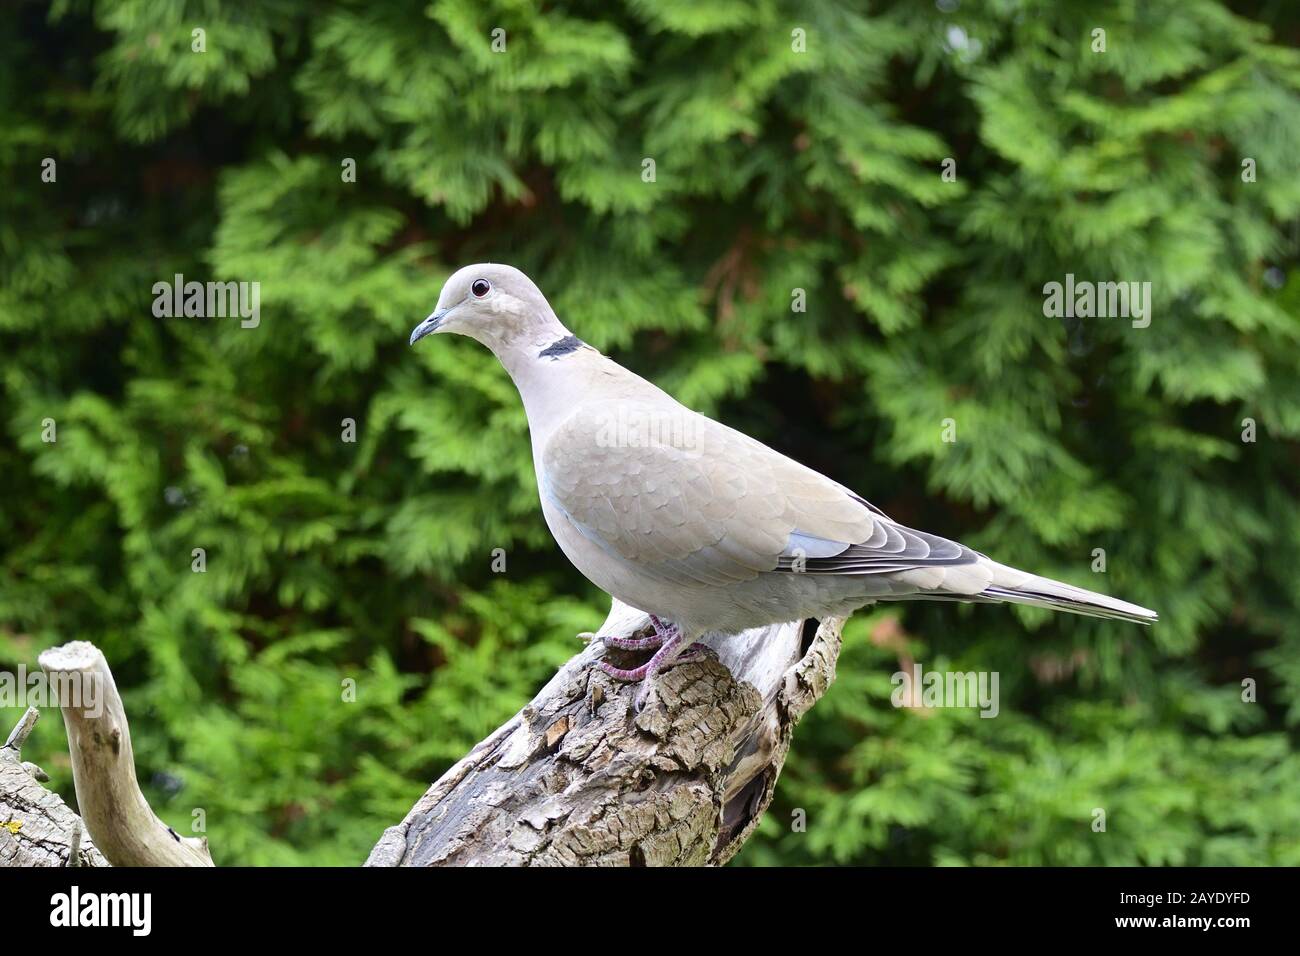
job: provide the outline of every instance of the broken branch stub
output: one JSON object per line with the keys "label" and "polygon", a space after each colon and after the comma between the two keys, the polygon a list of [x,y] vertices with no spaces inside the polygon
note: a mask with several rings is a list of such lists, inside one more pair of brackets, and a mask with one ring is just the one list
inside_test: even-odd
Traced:
{"label": "broken branch stub", "polygon": [[78,806],[91,839],[114,866],[213,866],[206,840],[180,836],[153,813],[137,782],[128,721],[112,675],[102,652],[89,642],[75,641],[43,652],[38,660],[60,702],[69,744]]}

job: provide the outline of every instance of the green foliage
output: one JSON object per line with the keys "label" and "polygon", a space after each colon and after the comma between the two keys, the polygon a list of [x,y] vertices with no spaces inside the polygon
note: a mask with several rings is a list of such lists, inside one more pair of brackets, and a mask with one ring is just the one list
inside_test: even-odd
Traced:
{"label": "green foliage", "polygon": [[[530,697],[603,615],[606,601],[561,560],[539,516],[524,413],[495,359],[467,340],[405,347],[451,269],[474,260],[511,261],[534,276],[571,329],[676,394],[857,489],[901,521],[964,540],[1001,560],[1158,608],[1153,630],[1018,609],[919,605],[862,615],[851,624],[839,681],[801,728],[774,807],[742,862],[1300,864],[1300,762],[1291,743],[1300,717],[1300,515],[1295,474],[1300,450],[1300,54],[1283,44],[1300,23],[1283,5],[1190,0],[983,4],[719,2],[468,2],[69,0],[0,9],[0,396],[0,667],[33,666],[40,649],[81,637],[104,648],[127,699],[142,781],[155,808],[182,833],[202,807],[218,863],[356,863],[433,778]],[[891,707],[889,674],[914,657],[927,667],[999,671],[1001,715]],[[1066,277],[1151,282],[1153,321],[1045,318],[1043,285]],[[261,321],[153,317],[153,287],[174,276],[260,282]],[[28,748],[72,795],[59,721],[47,712]],[[1241,703],[1242,679],[1258,681],[1259,703]],[[191,572],[192,548],[206,549],[207,573]],[[504,576],[490,571],[493,548],[509,555]],[[1106,550],[1106,574],[1091,573],[1094,548]],[[41,181],[43,158],[57,160],[57,181]]]}

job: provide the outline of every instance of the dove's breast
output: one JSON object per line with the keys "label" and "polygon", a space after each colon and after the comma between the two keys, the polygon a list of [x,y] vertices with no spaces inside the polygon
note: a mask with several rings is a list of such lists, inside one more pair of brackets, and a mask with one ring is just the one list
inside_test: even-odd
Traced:
{"label": "dove's breast", "polygon": [[643,570],[632,566],[616,555],[612,555],[584,534],[563,511],[542,495],[542,510],[549,529],[560,548],[569,560],[582,574],[603,591],[638,609],[670,618],[681,615],[680,610],[671,610],[670,596],[662,585],[646,575]]}

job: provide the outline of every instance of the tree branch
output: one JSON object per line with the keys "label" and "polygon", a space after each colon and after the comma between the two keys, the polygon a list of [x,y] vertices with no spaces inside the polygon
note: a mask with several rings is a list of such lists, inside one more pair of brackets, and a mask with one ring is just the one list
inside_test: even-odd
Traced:
{"label": "tree branch", "polygon": [[[770,801],[797,722],[833,682],[843,620],[827,619],[813,633],[799,621],[708,640],[718,657],[679,666],[661,674],[658,694],[638,716],[631,711],[635,687],[615,681],[594,665],[606,650],[599,639],[565,664],[529,704],[435,782],[400,824],[386,830],[366,861],[369,866],[497,865],[724,865],[754,831]],[[616,601],[596,638],[649,629],[647,616]]]}
{"label": "tree branch", "polygon": [[48,676],[60,702],[68,738],[78,805],[90,837],[113,866],[213,866],[206,840],[182,837],[156,817],[138,786],[128,723],[112,674],[101,651],[89,642],[76,641],[42,652],[38,662]]}

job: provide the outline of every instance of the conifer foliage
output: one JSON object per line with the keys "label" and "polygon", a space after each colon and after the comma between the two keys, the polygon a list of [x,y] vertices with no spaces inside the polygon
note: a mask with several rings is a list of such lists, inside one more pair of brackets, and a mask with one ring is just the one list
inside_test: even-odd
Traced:
{"label": "conifer foliage", "polygon": [[[900,521],[963,540],[998,559],[1158,609],[1153,629],[1000,607],[920,604],[862,612],[850,623],[838,682],[801,727],[773,808],[740,863],[1300,864],[1300,502],[1300,53],[1300,13],[1284,4],[1198,0],[851,2],[404,0],[19,1],[0,10],[0,667],[10,673],[56,643],[87,638],[105,649],[127,702],[142,780],[154,806],[180,833],[205,825],[219,864],[357,863],[430,781],[531,696],[608,607],[551,543],[538,508],[524,414],[507,376],[483,348],[451,336],[406,348],[450,270],[476,260],[508,261],[530,272],[573,331],[679,397],[853,487]],[[891,675],[916,663],[929,670],[998,672],[1000,711],[893,706]],[[155,286],[179,281],[258,283],[256,317],[157,315]],[[1149,282],[1146,317],[1046,309],[1045,285]],[[33,755],[64,751],[59,720],[43,720],[27,746]],[[67,797],[70,769],[39,757]]]}

